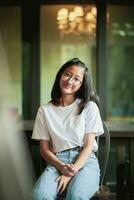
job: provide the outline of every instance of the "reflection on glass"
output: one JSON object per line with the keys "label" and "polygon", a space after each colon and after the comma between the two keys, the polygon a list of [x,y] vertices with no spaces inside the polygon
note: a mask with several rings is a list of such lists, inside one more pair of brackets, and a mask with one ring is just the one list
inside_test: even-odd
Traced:
{"label": "reflection on glass", "polygon": [[13,85],[13,86],[7,99],[5,100],[8,101],[9,99],[8,105],[7,105],[10,111],[15,115],[21,114],[22,112],[22,98],[21,93],[22,95],[21,88],[21,11],[19,7],[15,7],[11,6],[13,7],[0,7],[0,40],[1,44],[0,47],[1,63],[0,67],[1,73],[6,74],[8,74],[2,77],[1,78],[1,85],[7,84],[9,86]]}
{"label": "reflection on glass", "polygon": [[[89,12],[93,11],[92,7],[94,8],[94,12],[93,15],[96,15],[95,11],[96,11],[94,6],[88,6],[84,7],[72,5],[63,5],[65,6],[59,5],[61,6],[42,6],[41,9],[41,67],[41,103],[48,102],[50,99],[50,94],[52,86],[54,81],[55,75],[62,64],[73,57],[77,57],[85,62],[89,68],[89,69],[93,75],[95,82],[96,71],[95,50],[96,46],[95,35],[96,29],[93,29],[92,36],[90,32],[87,31],[89,28],[91,32],[91,28],[86,26],[85,22],[87,22],[85,17]],[[96,18],[93,25],[96,27]],[[89,15],[87,18],[89,19]],[[76,22],[77,19],[77,24]]]}
{"label": "reflection on glass", "polygon": [[58,10],[57,15],[57,20],[58,28],[62,37],[68,34],[72,34],[77,36],[82,34],[86,34],[91,37],[94,37],[96,34],[96,24],[97,10],[95,6],[89,7],[91,6],[84,6],[86,7],[78,6],[74,6],[74,8],[73,9],[61,8]]}
{"label": "reflection on glass", "polygon": [[134,54],[134,7],[109,6],[108,10],[110,15],[110,22],[108,30],[108,59],[107,57],[108,65],[108,91],[107,95],[108,99],[108,120],[113,121],[125,121],[134,122],[134,77],[134,58],[133,60]]}

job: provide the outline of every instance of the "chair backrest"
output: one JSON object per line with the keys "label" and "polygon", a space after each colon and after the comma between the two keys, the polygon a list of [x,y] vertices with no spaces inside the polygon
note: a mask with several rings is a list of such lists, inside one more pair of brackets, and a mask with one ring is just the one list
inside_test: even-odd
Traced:
{"label": "chair backrest", "polygon": [[104,179],[106,171],[108,160],[110,148],[110,137],[109,130],[106,124],[107,123],[103,121],[104,135],[101,136],[105,138],[104,139],[102,142],[103,142],[101,146],[100,143],[100,137],[97,137],[97,141],[98,143],[99,149],[97,153],[97,156],[99,161],[101,174],[100,183],[100,189],[103,185]]}

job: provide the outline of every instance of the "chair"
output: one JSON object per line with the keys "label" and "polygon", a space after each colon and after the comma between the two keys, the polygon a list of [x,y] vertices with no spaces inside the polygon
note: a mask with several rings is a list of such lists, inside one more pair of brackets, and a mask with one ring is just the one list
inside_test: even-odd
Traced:
{"label": "chair", "polygon": [[[103,121],[104,135],[104,146],[103,144],[100,148],[99,146],[99,149],[97,153],[97,156],[99,161],[101,174],[100,181],[100,186],[99,190],[94,196],[92,199],[93,200],[101,198],[102,199],[107,199],[109,194],[109,190],[108,187],[104,186],[104,180],[106,172],[106,171],[108,160],[110,148],[110,137],[109,130],[106,124],[107,123]],[[97,139],[98,146],[100,145],[100,141],[101,137],[98,136]]]}

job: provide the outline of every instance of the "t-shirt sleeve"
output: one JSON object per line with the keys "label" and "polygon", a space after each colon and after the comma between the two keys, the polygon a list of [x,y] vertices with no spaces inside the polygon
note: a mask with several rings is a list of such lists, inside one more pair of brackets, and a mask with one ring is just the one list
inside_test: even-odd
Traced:
{"label": "t-shirt sleeve", "polygon": [[43,109],[41,106],[38,110],[36,117],[34,126],[32,135],[32,139],[40,140],[41,139],[50,140],[50,137],[46,121]]}
{"label": "t-shirt sleeve", "polygon": [[90,101],[87,105],[85,109],[85,134],[91,133],[95,133],[97,137],[99,135],[100,135],[104,133],[102,122],[100,114],[98,107],[95,102]]}

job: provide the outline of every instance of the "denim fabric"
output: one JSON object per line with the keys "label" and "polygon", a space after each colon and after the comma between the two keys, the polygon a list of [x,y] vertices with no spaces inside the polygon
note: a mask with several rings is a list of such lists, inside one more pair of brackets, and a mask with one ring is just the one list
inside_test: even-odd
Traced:
{"label": "denim fabric", "polygon": [[[92,153],[83,168],[79,170],[76,175],[72,178],[67,188],[65,200],[89,200],[95,193],[99,188],[100,170],[99,168],[98,161],[94,153]],[[56,168],[51,165],[48,164],[46,168],[42,174],[37,181],[32,191],[32,199],[37,200],[56,200],[58,195],[57,189],[58,183],[57,181],[56,183],[56,179],[60,174],[60,173]],[[73,149],[67,151],[56,153],[56,156],[65,163],[74,163],[77,158],[79,154],[78,150]]]}

